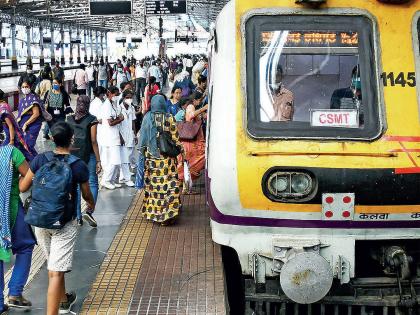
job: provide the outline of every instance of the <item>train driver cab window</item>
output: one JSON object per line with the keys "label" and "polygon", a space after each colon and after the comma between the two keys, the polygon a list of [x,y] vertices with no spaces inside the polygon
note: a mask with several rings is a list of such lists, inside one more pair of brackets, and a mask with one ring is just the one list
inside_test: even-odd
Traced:
{"label": "train driver cab window", "polygon": [[248,20],[246,25],[247,37],[248,131],[253,137],[274,138],[340,138],[371,139],[380,135],[380,125],[375,68],[375,57],[372,36],[372,23],[368,18],[360,16],[345,17],[341,16],[254,16]]}

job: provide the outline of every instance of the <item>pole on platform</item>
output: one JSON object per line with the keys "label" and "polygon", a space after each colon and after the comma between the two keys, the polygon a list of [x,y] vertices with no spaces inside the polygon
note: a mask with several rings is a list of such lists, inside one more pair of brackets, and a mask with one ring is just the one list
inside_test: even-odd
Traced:
{"label": "pole on platform", "polygon": [[[3,44],[4,46],[5,44],[5,42],[3,42],[3,35],[2,37],[3,33],[2,31],[3,29],[3,24],[4,23],[0,22],[0,35],[1,41]],[[2,56],[1,51],[2,51],[0,47],[0,60]],[[0,72],[1,70],[1,63],[0,65]]]}
{"label": "pole on platform", "polygon": [[81,53],[80,48],[81,42],[79,42],[80,38],[80,28],[78,25],[77,30],[77,41],[78,39],[77,48],[77,63],[80,64],[81,62]]}
{"label": "pole on platform", "polygon": [[50,63],[51,65],[55,64],[55,48],[54,31],[54,26],[52,25],[50,29],[51,35],[51,41],[50,48],[51,58]]}
{"label": "pole on platform", "polygon": [[99,31],[96,30],[95,33],[95,54],[96,54],[95,58],[95,62],[97,62],[100,55],[99,50]]}
{"label": "pole on platform", "polygon": [[90,60],[92,63],[93,59],[93,34],[92,30],[89,30],[90,46]]}
{"label": "pole on platform", "polygon": [[104,46],[103,47],[104,43],[104,34],[102,31],[100,34],[100,57],[103,58],[104,54],[103,52]]}
{"label": "pole on platform", "polygon": [[32,66],[31,46],[31,26],[26,26],[27,46],[27,57],[26,64]]}
{"label": "pole on platform", "polygon": [[62,25],[60,30],[61,36],[61,59],[60,61],[61,65],[65,65],[65,61],[64,46],[65,34],[64,30],[64,26]]}
{"label": "pole on platform", "polygon": [[40,57],[39,55],[40,63],[40,67],[43,67],[44,65],[44,50],[43,33],[43,27],[41,26],[39,27],[40,39],[40,43],[39,41],[40,49]]}
{"label": "pole on platform", "polygon": [[88,56],[87,58],[88,52],[87,37],[87,30],[84,30],[84,41],[85,51],[84,58],[84,62],[87,62],[88,60]]}
{"label": "pole on platform", "polygon": [[69,29],[69,33],[70,45],[69,43],[70,51],[70,64],[73,64],[74,63],[73,58],[73,50],[72,35],[72,30],[70,25]]}
{"label": "pole on platform", "polygon": [[105,32],[104,40],[105,48],[105,60],[108,61],[108,40],[107,42],[108,38],[108,32]]}
{"label": "pole on platform", "polygon": [[11,59],[12,63],[12,70],[14,70],[18,69],[18,64],[16,52],[16,30],[15,17],[13,14],[11,23],[12,22],[10,26],[12,35],[12,55]]}

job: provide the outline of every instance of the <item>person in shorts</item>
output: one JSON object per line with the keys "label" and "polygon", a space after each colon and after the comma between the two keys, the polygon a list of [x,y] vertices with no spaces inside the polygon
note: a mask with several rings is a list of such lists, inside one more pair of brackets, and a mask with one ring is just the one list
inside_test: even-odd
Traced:
{"label": "person in shorts", "polygon": [[[78,160],[70,165],[72,172],[72,190],[71,197],[73,201],[72,213],[67,215],[71,219],[60,229],[47,229],[35,227],[35,234],[38,242],[47,257],[47,265],[49,281],[47,299],[47,315],[63,314],[68,313],[73,305],[76,301],[76,295],[74,292],[66,293],[64,274],[72,270],[73,255],[78,231],[76,204],[77,188],[80,184],[82,195],[92,212],[96,206],[89,186],[89,171],[86,163],[81,160]],[[51,129],[52,135],[56,148],[53,152],[58,159],[64,159],[66,155],[70,155],[70,148],[73,137],[73,130],[69,124],[65,122],[57,122]],[[30,168],[24,178],[19,185],[20,191],[25,192],[31,187],[34,174],[44,165],[48,163],[48,160],[44,153],[39,155],[30,163]]]}

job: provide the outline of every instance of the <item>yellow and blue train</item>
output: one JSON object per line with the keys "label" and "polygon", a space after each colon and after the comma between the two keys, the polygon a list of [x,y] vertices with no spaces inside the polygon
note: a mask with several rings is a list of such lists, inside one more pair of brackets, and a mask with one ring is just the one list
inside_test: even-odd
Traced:
{"label": "yellow and blue train", "polygon": [[259,314],[392,314],[417,314],[420,284],[420,91],[415,80],[420,68],[419,46],[420,0],[231,0],[221,12],[212,31],[210,43],[209,86],[210,102],[207,143],[207,198],[210,209],[213,239],[229,253],[227,261],[236,261],[244,280],[244,288],[247,310]]}

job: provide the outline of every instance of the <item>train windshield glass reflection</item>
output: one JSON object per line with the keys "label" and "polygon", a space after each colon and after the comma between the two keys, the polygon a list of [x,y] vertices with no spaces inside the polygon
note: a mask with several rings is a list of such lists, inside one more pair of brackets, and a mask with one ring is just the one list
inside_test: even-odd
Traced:
{"label": "train windshield glass reflection", "polygon": [[364,123],[362,93],[362,85],[360,73],[359,48],[359,37],[357,31],[297,31],[277,30],[260,32],[259,78],[260,122],[292,122],[307,123],[307,127],[363,128]]}

